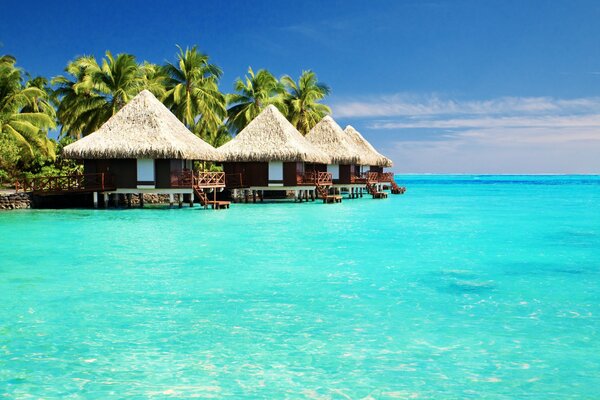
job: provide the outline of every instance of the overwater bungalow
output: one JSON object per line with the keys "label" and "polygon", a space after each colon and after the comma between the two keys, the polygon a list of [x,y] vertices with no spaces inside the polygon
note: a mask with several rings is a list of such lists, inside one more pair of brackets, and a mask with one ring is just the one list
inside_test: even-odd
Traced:
{"label": "overwater bungalow", "polygon": [[384,168],[388,168],[393,166],[392,160],[381,154],[352,126],[349,125],[343,130],[352,140],[355,145],[358,149],[361,155],[361,168],[362,176],[367,179],[367,190],[375,197],[386,197],[382,190],[384,186],[390,186],[392,194],[400,194],[404,193],[405,189],[397,185],[392,172],[384,172]]}
{"label": "overwater bungalow", "polygon": [[235,198],[252,196],[253,200],[258,196],[262,199],[263,192],[270,191],[288,192],[293,191],[297,200],[312,198],[318,195],[327,201],[328,190],[332,183],[332,174],[326,171],[326,165],[330,163],[329,156],[305,139],[302,135],[281,113],[276,107],[271,105],[266,108],[230,141],[217,149],[224,159],[223,163],[227,187]]}
{"label": "overwater bungalow", "polygon": [[193,161],[222,161],[222,156],[216,149],[193,134],[157,99],[145,89],[101,126],[99,130],[65,147],[62,152],[65,158],[82,160],[84,172],[71,185],[75,190],[93,192],[94,207],[98,205],[98,194],[103,195],[105,207],[112,196],[116,203],[125,196],[130,203],[132,194],[140,194],[140,202],[143,207],[143,194],[168,194],[172,205],[176,195],[180,205],[184,200],[192,205],[194,192],[202,204],[216,206],[215,201],[208,200],[207,192],[217,190],[224,187],[224,173],[193,173]]}
{"label": "overwater bungalow", "polygon": [[320,149],[329,156],[331,161],[326,167],[326,171],[332,174],[333,187],[337,193],[343,190],[347,190],[350,197],[353,198],[362,194],[362,189],[365,188],[366,180],[361,174],[360,166],[369,160],[363,156],[366,153],[356,145],[351,137],[329,116],[325,116],[321,121],[314,126],[306,136],[308,141]]}

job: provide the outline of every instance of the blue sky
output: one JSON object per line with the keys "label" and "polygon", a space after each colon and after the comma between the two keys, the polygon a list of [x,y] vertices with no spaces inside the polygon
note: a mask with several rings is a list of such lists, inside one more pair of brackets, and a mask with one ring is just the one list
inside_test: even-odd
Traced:
{"label": "blue sky", "polygon": [[177,44],[184,46],[196,44],[225,70],[221,88],[230,91],[235,78],[243,75],[248,67],[267,68],[277,75],[298,75],[304,69],[313,69],[333,90],[328,102],[339,125],[354,125],[382,152],[394,159],[396,172],[467,173],[600,173],[600,1],[498,1],[484,0],[460,1],[252,1],[194,1],[111,1],[13,2],[2,4],[0,16],[0,52],[16,55],[19,65],[31,73],[53,76],[61,73],[68,60],[85,53],[101,57],[105,51],[133,53],[141,60],[160,63],[174,58]]}

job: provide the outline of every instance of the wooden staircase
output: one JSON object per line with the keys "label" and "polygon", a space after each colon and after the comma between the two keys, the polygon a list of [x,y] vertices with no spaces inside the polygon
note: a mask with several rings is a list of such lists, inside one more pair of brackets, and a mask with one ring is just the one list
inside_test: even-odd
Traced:
{"label": "wooden staircase", "polygon": [[[222,201],[216,200],[216,192],[217,188],[225,186],[225,174],[217,172],[200,172],[197,176],[193,174],[192,186],[194,193],[197,197],[201,206],[207,209],[210,205],[214,209],[222,209],[229,208],[231,202],[227,201]],[[207,193],[203,190],[208,188],[213,190],[214,196],[214,200],[209,200]]]}
{"label": "wooden staircase", "polygon": [[367,182],[366,187],[368,193],[372,195],[374,195],[377,191],[376,185],[375,183]]}
{"label": "wooden staircase", "polygon": [[196,196],[199,200],[200,205],[204,207],[204,208],[208,208],[209,201],[207,196],[205,192],[203,190],[196,186],[193,187]]}
{"label": "wooden staircase", "polygon": [[307,182],[312,181],[315,185],[315,190],[318,195],[318,197],[322,198],[324,203],[339,203],[342,201],[342,197],[339,195],[329,195],[329,189],[332,184],[332,174],[327,172],[318,172],[316,171],[305,174]]}
{"label": "wooden staircase", "polygon": [[330,195],[329,192],[329,187],[321,184],[317,182],[316,186],[316,190],[320,198],[321,197],[322,198],[324,203],[341,203],[342,199],[342,196],[338,195]]}
{"label": "wooden staircase", "polygon": [[404,187],[399,186],[395,181],[395,180],[392,179],[391,182],[391,193],[394,194],[403,194],[406,192],[406,188]]}
{"label": "wooden staircase", "polygon": [[318,194],[318,196],[324,199],[325,198],[329,195],[328,190],[328,186],[323,185],[318,182],[316,184],[316,190]]}
{"label": "wooden staircase", "polygon": [[366,185],[367,190],[369,194],[371,194],[374,199],[388,198],[387,197],[387,193],[378,191],[376,182],[372,182],[368,181]]}

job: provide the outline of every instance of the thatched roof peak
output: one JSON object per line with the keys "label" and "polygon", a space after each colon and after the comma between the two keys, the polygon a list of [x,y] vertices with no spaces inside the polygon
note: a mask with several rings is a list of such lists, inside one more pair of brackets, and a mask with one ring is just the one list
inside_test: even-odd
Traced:
{"label": "thatched roof peak", "polygon": [[218,151],[222,154],[226,161],[237,162],[259,162],[278,161],[320,163],[329,164],[329,157],[323,152],[309,142],[302,135],[285,117],[275,106],[269,105],[230,141],[219,147]]}
{"label": "thatched roof peak", "polygon": [[353,140],[356,146],[360,149],[363,156],[362,165],[368,165],[386,167],[392,167],[393,165],[392,161],[378,152],[355,128],[348,124],[344,130],[349,137]]}
{"label": "thatched roof peak", "polygon": [[326,116],[314,126],[306,136],[307,140],[327,154],[331,159],[331,164],[360,164],[361,160],[360,153],[357,147],[352,140],[335,121],[332,117]]}
{"label": "thatched roof peak", "polygon": [[138,158],[167,159],[191,159],[213,161],[221,161],[222,157],[213,147],[196,136],[190,131],[148,90],[143,90],[105,123],[95,132],[63,148],[63,154],[66,158],[81,159]]}

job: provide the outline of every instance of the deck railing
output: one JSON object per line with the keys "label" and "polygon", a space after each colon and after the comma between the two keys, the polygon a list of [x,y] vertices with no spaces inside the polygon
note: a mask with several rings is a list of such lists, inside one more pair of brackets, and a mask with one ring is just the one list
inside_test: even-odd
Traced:
{"label": "deck railing", "polygon": [[362,175],[363,179],[367,180],[366,181],[366,183],[373,183],[378,182],[379,178],[379,173],[377,172],[364,172]]}
{"label": "deck railing", "polygon": [[309,171],[302,174],[297,175],[297,184],[327,186],[332,184],[332,174],[328,172],[313,171]]}
{"label": "deck railing", "polygon": [[381,182],[387,182],[392,183],[390,182],[394,181],[394,174],[391,172],[387,172],[385,173],[379,173],[378,177],[378,181]]}
{"label": "deck railing", "polygon": [[225,172],[197,172],[197,182],[198,186],[205,187],[225,187]]}
{"label": "deck railing", "polygon": [[15,183],[15,188],[17,192],[21,191],[25,192],[42,193],[84,192],[102,191],[114,188],[114,182],[111,174],[103,173],[95,173],[91,174],[79,174],[59,176],[39,177],[28,180],[19,181]]}
{"label": "deck railing", "polygon": [[363,176],[359,176],[353,175],[350,178],[350,183],[355,184],[366,184],[367,182],[367,178]]}
{"label": "deck railing", "polygon": [[176,171],[171,174],[171,187],[184,188],[191,188],[192,186],[203,187],[225,187],[225,172],[208,172],[202,171],[195,173],[190,170],[182,170],[180,171]]}

